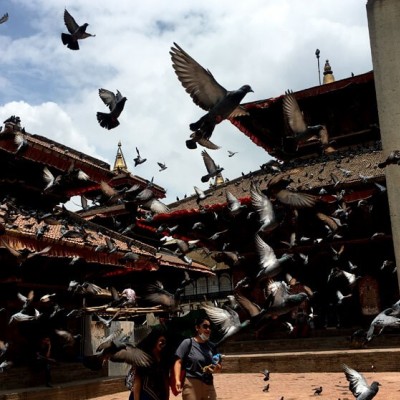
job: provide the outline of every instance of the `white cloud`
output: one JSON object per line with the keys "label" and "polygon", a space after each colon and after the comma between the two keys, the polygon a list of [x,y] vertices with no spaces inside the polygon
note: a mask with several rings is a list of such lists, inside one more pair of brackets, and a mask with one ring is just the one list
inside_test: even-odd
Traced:
{"label": "white cloud", "polygon": [[[279,95],[289,88],[298,90],[318,84],[315,48],[321,49],[321,69],[326,58],[330,60],[336,79],[348,77],[351,72],[362,73],[372,69],[365,6],[358,0],[347,0],[346,4],[324,0],[251,0],[234,4],[225,0],[194,2],[179,0],[171,2],[153,0],[142,2],[128,0],[87,2],[83,0],[65,1],[38,1],[14,0],[15,9],[8,22],[10,26],[0,30],[0,42],[3,50],[0,85],[6,103],[0,105],[0,116],[3,120],[13,114],[20,116],[27,131],[48,137],[113,164],[118,141],[122,140],[123,150],[132,172],[147,179],[154,176],[156,182],[167,189],[168,201],[193,192],[193,185],[202,186],[200,178],[205,172],[199,149],[192,151],[185,148],[185,141],[189,135],[189,125],[205,113],[194,104],[177,79],[171,66],[169,50],[175,40],[202,65],[211,70],[218,82],[228,89],[235,89],[248,82],[255,91],[246,96],[245,101],[253,101]],[[216,127],[213,140],[223,148],[211,155],[225,168],[224,176],[232,179],[244,172],[255,170],[268,159],[268,154],[227,121]],[[110,132],[105,130],[97,124],[96,111],[107,111],[97,92],[101,87],[114,91],[118,88],[128,99],[120,119],[120,126]],[[60,32],[66,32],[62,17],[65,6],[80,24],[89,22],[88,31],[97,36],[80,41],[81,50],[74,52],[61,45]],[[32,17],[35,21],[30,34],[19,36],[10,24],[21,24]],[[148,161],[136,168],[132,166],[136,145]],[[165,162],[169,169],[159,173],[157,161]],[[234,157],[228,158],[227,149],[239,152]]]}

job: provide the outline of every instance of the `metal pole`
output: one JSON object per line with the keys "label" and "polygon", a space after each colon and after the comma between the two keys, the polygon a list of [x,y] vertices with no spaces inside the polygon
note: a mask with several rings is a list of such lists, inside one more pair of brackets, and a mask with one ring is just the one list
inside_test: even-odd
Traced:
{"label": "metal pole", "polygon": [[318,49],[316,49],[315,53],[317,60],[318,67],[318,71],[319,85],[321,85],[321,81],[320,66],[320,60],[319,62],[320,54],[320,50]]}

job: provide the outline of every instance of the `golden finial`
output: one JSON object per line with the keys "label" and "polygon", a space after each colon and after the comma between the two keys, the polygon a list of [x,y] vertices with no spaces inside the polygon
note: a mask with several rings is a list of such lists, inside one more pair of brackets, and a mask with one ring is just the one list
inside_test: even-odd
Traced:
{"label": "golden finial", "polygon": [[127,164],[126,164],[124,156],[122,150],[122,145],[120,140],[118,143],[118,148],[115,161],[114,163],[113,172],[128,172]]}
{"label": "golden finial", "polygon": [[323,84],[331,83],[335,81],[335,80],[331,67],[329,63],[329,60],[326,60],[326,63],[325,63],[323,75],[324,75],[323,80]]}

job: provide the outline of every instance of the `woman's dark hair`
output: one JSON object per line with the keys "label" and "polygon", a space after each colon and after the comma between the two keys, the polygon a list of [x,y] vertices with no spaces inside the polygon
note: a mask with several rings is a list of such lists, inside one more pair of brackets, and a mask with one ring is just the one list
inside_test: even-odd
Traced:
{"label": "woman's dark hair", "polygon": [[199,326],[205,321],[207,321],[211,323],[210,319],[206,316],[201,316],[197,318],[196,318],[195,322],[195,326]]}
{"label": "woman's dark hair", "polygon": [[146,338],[142,340],[142,342],[137,346],[140,348],[144,351],[150,355],[152,351],[157,342],[161,336],[167,337],[167,333],[165,329],[153,328],[152,330]]}

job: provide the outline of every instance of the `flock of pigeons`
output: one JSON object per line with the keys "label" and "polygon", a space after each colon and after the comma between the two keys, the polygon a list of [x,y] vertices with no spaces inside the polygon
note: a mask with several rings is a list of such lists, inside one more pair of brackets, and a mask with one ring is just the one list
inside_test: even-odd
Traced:
{"label": "flock of pigeons", "polygon": [[[285,265],[293,260],[294,254],[284,254],[278,258],[273,249],[263,238],[269,235],[281,224],[275,203],[290,208],[294,219],[298,217],[298,210],[314,207],[318,200],[317,196],[288,190],[289,181],[282,173],[270,179],[265,190],[261,190],[258,182],[251,182],[250,191],[251,205],[259,221],[254,244],[259,261],[257,270],[237,283],[229,303],[222,306],[205,303],[201,306],[217,329],[219,337],[216,344],[221,344],[247,326],[257,329],[268,319],[287,314],[309,300],[313,295],[313,291],[305,286],[299,293],[292,293],[293,280],[291,276],[284,280],[273,280],[285,273]],[[200,180],[205,183],[219,174],[224,169],[216,164],[207,151],[221,148],[210,140],[217,124],[224,120],[249,115],[240,104],[246,94],[253,91],[249,85],[245,85],[236,90],[228,91],[217,82],[209,70],[205,69],[175,42],[170,51],[172,65],[180,82],[193,102],[207,112],[199,120],[190,124],[191,135],[186,142],[187,149],[195,149],[198,145],[206,148],[201,152],[207,172]],[[325,155],[334,152],[327,130],[323,125],[308,126],[292,91],[287,91],[283,99],[283,112],[288,130],[286,140],[292,143],[296,149],[299,144],[313,138],[318,140]],[[94,358],[86,361],[87,365],[100,365],[107,359],[143,366],[151,366],[151,357],[139,349],[137,337],[141,335],[123,335],[119,329],[101,342]],[[103,204],[111,205],[130,200],[139,203],[153,213],[165,213],[169,211],[168,207],[156,199],[151,189],[152,181],[145,190],[137,186],[118,191],[105,182],[101,182]],[[50,303],[52,307],[43,312],[33,306],[33,292],[26,296],[18,295],[23,308],[9,317],[9,324],[55,318],[61,314],[67,317],[81,315],[82,310],[70,310],[66,315],[64,309],[55,302],[56,294],[49,294],[41,297],[39,304]],[[186,286],[194,282],[187,273],[174,293],[167,292],[159,281],[147,286],[143,298],[146,304],[161,305],[166,311],[175,312],[179,309],[181,296]],[[98,94],[110,112],[97,112],[97,119],[101,127],[111,130],[119,125],[118,119],[124,108],[127,99],[118,91],[114,93],[101,87]],[[370,387],[361,374],[344,364],[343,368],[353,394],[359,400],[372,399],[378,391],[378,382],[373,382]],[[400,327],[400,304],[400,300],[374,318],[364,340],[369,341],[387,326]],[[79,50],[79,40],[96,36],[86,32],[88,24],[79,25],[65,8],[64,21],[69,33],[61,33],[62,43],[72,50]],[[127,289],[120,294],[115,289],[111,289],[113,300],[106,305],[120,308],[108,321],[98,315],[98,321],[109,328],[114,320],[121,317],[124,308],[137,306],[137,295],[132,289]],[[318,211],[316,215],[326,227],[329,237],[338,237],[349,213],[342,202],[335,216],[330,216]],[[328,282],[344,280],[349,288],[353,288],[358,278],[349,262],[349,270],[333,267],[328,278]],[[98,294],[102,289],[93,284],[72,281],[68,290],[75,295],[88,296]],[[232,218],[239,215],[245,207],[234,195],[226,192],[227,208]],[[62,176],[54,176],[46,167],[42,174],[46,183],[44,193],[53,190],[62,180]],[[191,261],[187,254],[193,247],[184,241],[172,238],[178,249],[175,253],[190,265]],[[241,255],[234,251],[221,250],[219,257],[234,266],[242,261]],[[79,338],[59,327],[54,327],[54,333],[71,345]],[[263,288],[264,302],[258,305],[246,296],[253,288]],[[380,167],[399,162],[399,153],[393,152]],[[8,344],[0,340],[0,360],[6,356]],[[195,187],[198,205],[208,196],[199,189]],[[146,161],[136,147],[135,167]],[[11,362],[3,361],[0,365],[1,372],[11,366]],[[345,296],[337,289],[337,303],[344,301]],[[333,257],[340,258],[340,251],[332,247]],[[166,163],[158,163],[161,172],[167,168]],[[239,316],[238,309],[248,314],[244,319]],[[321,394],[322,388],[315,388],[315,394]],[[8,14],[1,18],[0,23],[6,22]],[[88,179],[82,173],[77,179]],[[83,198],[82,208],[88,207]],[[289,243],[289,247],[294,246],[294,241]],[[233,156],[235,152],[229,152],[229,157]],[[303,262],[308,262],[305,255]]]}
{"label": "flock of pigeons", "polygon": [[[346,378],[349,383],[349,388],[353,395],[357,400],[372,400],[378,392],[380,384],[376,381],[373,381],[370,386],[367,381],[363,375],[354,369],[345,364],[342,364],[342,368],[344,372]],[[266,369],[262,372],[264,382],[270,381],[270,371]],[[321,395],[324,387],[320,386],[313,389],[313,395]],[[267,383],[263,388],[263,392],[269,392],[270,388],[270,383]],[[279,399],[284,400],[284,395]]]}

